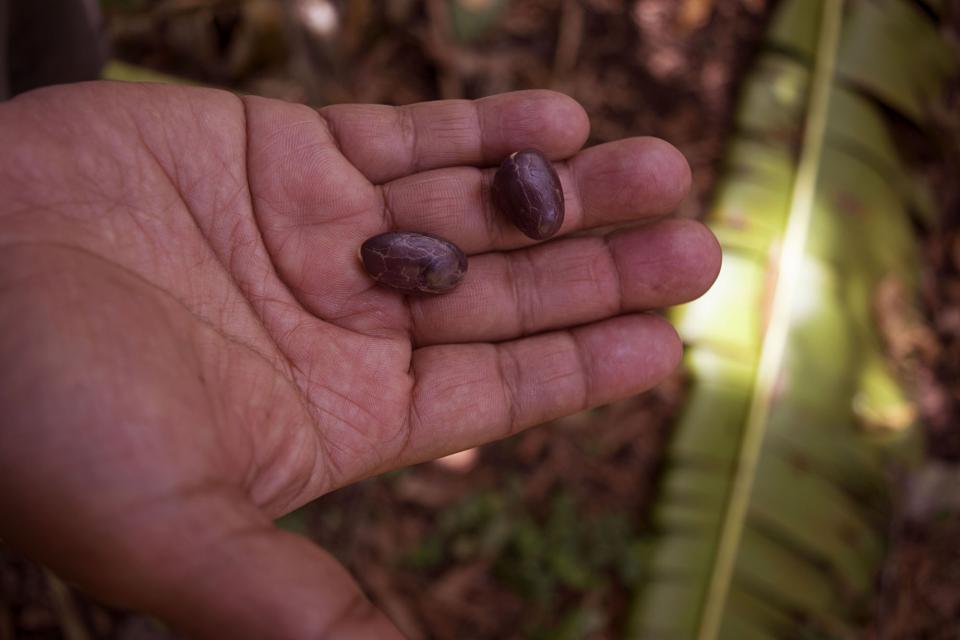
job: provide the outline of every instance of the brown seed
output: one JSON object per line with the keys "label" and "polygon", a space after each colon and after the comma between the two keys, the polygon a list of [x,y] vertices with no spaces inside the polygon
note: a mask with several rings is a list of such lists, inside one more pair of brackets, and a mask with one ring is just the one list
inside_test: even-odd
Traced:
{"label": "brown seed", "polygon": [[563,222],[565,212],[563,193],[559,177],[549,160],[538,150],[528,149],[513,153],[502,162],[494,177],[492,188],[492,195],[495,206],[501,211],[528,237],[538,240],[549,238],[559,230]]}
{"label": "brown seed", "polygon": [[451,290],[459,284],[467,269],[467,257],[455,244],[436,236],[411,232],[388,232],[370,238],[361,245],[360,257],[366,272],[379,283],[409,293],[443,293]]}

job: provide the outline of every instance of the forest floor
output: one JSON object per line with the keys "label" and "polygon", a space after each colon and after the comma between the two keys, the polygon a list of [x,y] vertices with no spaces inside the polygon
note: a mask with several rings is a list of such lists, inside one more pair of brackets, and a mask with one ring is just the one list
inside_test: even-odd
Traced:
{"label": "forest floor", "polygon": [[[448,14],[446,0],[345,2],[338,23],[330,23],[326,0],[305,3],[314,9],[292,22],[269,0],[104,0],[115,57],[202,83],[315,104],[350,101],[397,104],[440,98],[470,98],[512,89],[553,88],[578,98],[591,116],[591,145],[633,135],[659,135],[684,152],[693,169],[694,188],[678,215],[699,218],[707,208],[730,130],[739,82],[757,50],[774,2],[763,0],[512,0],[491,29]],[[502,442],[380,477],[330,494],[285,519],[283,525],[307,535],[334,553],[410,638],[524,638],[615,639],[629,611],[664,444],[684,394],[681,373],[648,394],[545,425]],[[960,614],[960,400],[960,184],[960,149],[917,155],[918,168],[935,182],[945,215],[939,228],[925,234],[925,330],[935,339],[913,380],[927,435],[928,461],[914,488],[907,488],[903,518],[891,530],[892,553],[878,583],[877,611],[864,636],[873,639],[955,638]],[[150,619],[111,610],[69,590],[28,561],[0,545],[0,638],[61,638],[71,626],[89,638],[142,640],[173,637]],[[960,86],[951,97],[954,114],[960,113]],[[498,0],[461,4],[498,6]],[[941,497],[954,492],[953,505]]]}

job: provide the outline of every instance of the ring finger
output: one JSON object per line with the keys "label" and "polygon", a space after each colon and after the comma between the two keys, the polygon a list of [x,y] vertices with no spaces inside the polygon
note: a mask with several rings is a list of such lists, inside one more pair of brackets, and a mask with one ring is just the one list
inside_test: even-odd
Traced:
{"label": "ring finger", "polygon": [[489,253],[473,257],[465,279],[456,290],[443,296],[410,299],[414,339],[417,345],[505,340],[557,328],[591,322],[620,314],[678,304],[698,297],[711,285],[720,268],[720,249],[714,237],[702,224],[685,220],[669,220],[642,227],[613,233],[607,236],[563,239],[517,251]]}

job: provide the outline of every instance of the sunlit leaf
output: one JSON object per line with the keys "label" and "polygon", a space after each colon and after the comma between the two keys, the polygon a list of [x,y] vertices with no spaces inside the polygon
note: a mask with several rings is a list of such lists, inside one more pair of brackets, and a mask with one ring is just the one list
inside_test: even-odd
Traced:
{"label": "sunlit leaf", "polygon": [[685,361],[692,386],[668,450],[660,494],[651,517],[657,532],[629,624],[628,637],[673,640],[699,639],[854,638],[864,617],[885,551],[885,536],[891,515],[890,464],[907,465],[917,458],[916,409],[890,368],[875,321],[874,300],[879,284],[892,277],[914,295],[919,285],[918,255],[909,211],[923,205],[922,192],[902,163],[886,118],[893,112],[920,125],[953,65],[932,16],[906,0],[783,0],[767,35],[766,48],[745,81],[733,139],[708,221],[724,247],[724,264],[716,285],[705,297],[676,311],[675,320],[689,347]]}

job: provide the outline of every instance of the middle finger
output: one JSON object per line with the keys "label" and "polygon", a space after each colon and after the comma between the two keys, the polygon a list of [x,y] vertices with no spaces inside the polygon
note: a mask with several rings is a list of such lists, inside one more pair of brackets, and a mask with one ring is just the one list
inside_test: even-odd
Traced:
{"label": "middle finger", "polygon": [[[685,196],[690,184],[690,169],[685,159],[675,147],[657,138],[630,138],[586,149],[566,161],[555,164],[563,186],[566,212],[560,234],[600,226],[667,215],[676,208]],[[495,170],[470,167],[457,167],[423,172],[395,180],[382,186],[384,203],[393,228],[434,234],[448,239],[469,254],[527,246],[534,243],[493,208],[490,198],[490,187]]]}

